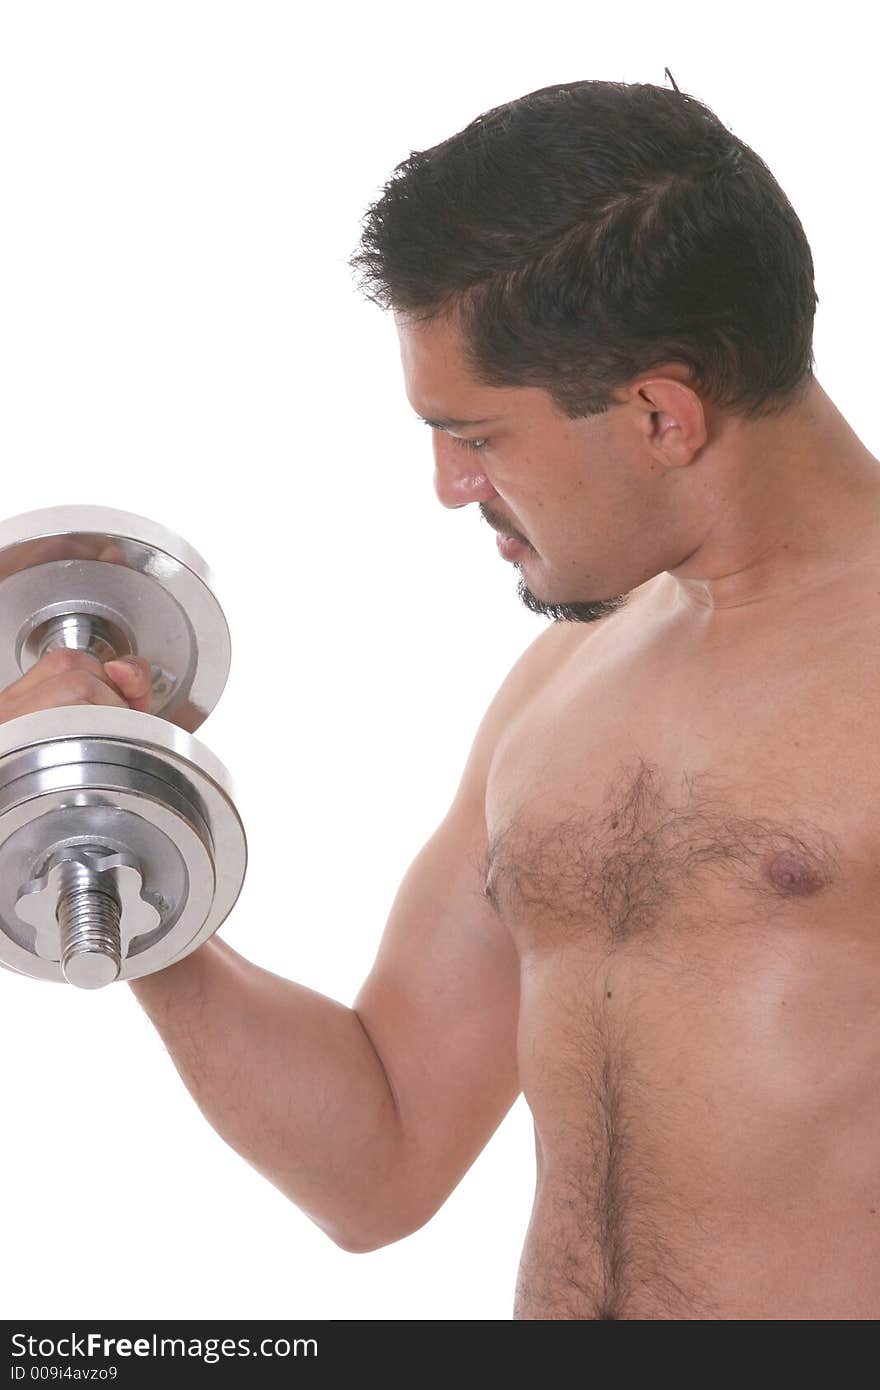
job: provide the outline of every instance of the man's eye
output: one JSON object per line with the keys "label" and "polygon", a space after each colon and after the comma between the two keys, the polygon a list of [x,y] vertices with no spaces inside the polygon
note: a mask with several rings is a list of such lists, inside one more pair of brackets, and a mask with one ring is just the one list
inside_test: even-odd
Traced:
{"label": "man's eye", "polygon": [[475,451],[479,451],[483,449],[487,446],[489,441],[485,439],[469,440],[454,436],[450,436],[457,446]]}

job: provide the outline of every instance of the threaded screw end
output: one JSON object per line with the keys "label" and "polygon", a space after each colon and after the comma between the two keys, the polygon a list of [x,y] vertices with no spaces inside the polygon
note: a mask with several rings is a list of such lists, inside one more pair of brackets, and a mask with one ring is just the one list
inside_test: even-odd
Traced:
{"label": "threaded screw end", "polygon": [[121,903],[107,882],[107,877],[76,861],[64,861],[60,880],[57,919],[60,929],[61,969],[68,982],[80,988],[99,988],[116,980],[120,974],[122,956],[120,931]]}

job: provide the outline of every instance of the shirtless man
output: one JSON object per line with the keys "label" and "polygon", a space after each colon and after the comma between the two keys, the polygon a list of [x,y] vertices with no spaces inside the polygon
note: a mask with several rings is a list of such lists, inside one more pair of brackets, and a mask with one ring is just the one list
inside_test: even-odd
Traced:
{"label": "shirtless man", "polygon": [[[487,389],[469,380],[453,320],[417,327],[396,316],[409,402],[428,419],[490,420],[492,424],[434,431],[437,496],[449,508],[476,502],[489,525],[529,543],[519,561],[520,595],[530,608],[570,619],[549,624],[513,666],[481,722],[451,807],[404,877],[370,973],[351,1008],[255,966],[216,936],[183,961],[129,985],[158,1028],[189,1091],[216,1131],[347,1251],[368,1251],[405,1237],[431,1218],[479,1154],[521,1089],[534,1115],[538,1185],[518,1282],[515,1317],[562,1319],[872,1319],[880,1315],[880,755],[880,467],[813,377],[787,414],[752,424],[710,407],[675,363],[634,380],[607,415],[564,419],[539,389]],[[143,664],[116,679],[86,655],[53,652],[0,696],[2,719],[46,705],[89,701],[146,708]],[[490,437],[489,452],[460,444]]]}

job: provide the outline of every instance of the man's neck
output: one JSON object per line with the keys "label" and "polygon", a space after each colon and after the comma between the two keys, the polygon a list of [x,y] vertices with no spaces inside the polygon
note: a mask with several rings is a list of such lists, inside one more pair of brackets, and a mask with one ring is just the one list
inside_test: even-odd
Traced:
{"label": "man's neck", "polygon": [[880,462],[872,456],[816,381],[802,406],[788,416],[739,429],[728,467],[710,484],[705,535],[689,556],[667,572],[678,588],[674,596],[679,607],[703,614],[764,605],[772,608],[774,601],[843,581],[859,566],[880,560]]}

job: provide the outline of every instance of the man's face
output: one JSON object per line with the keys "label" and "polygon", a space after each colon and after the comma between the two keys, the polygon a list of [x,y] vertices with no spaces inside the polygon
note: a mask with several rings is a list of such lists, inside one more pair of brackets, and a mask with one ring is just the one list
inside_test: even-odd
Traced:
{"label": "man's face", "polygon": [[443,506],[460,507],[475,502],[491,528],[529,544],[525,555],[517,559],[519,598],[533,612],[569,621],[592,622],[626,603],[629,591],[664,570],[669,541],[657,512],[662,470],[649,452],[639,448],[638,432],[620,425],[618,408],[587,419],[568,419],[539,388],[494,388],[476,384],[465,369],[457,326],[445,316],[422,326],[395,314],[408,400],[417,413],[428,420],[457,419],[486,422],[434,430],[435,490]]}

